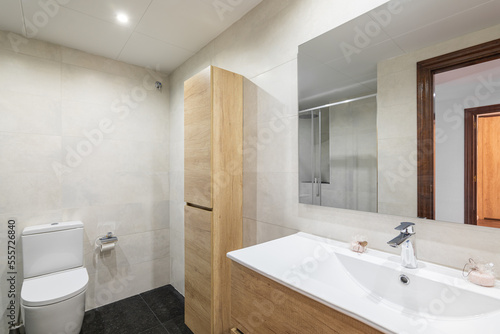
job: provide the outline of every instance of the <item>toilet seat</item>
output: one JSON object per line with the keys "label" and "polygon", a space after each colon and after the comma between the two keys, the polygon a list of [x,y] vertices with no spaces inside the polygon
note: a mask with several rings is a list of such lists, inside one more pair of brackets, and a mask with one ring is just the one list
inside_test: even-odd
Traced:
{"label": "toilet seat", "polygon": [[80,267],[81,268],[72,269],[67,271],[50,274],[24,280],[21,291],[21,301],[24,306],[43,306],[63,301],[75,296],[86,290],[89,278],[86,268]]}

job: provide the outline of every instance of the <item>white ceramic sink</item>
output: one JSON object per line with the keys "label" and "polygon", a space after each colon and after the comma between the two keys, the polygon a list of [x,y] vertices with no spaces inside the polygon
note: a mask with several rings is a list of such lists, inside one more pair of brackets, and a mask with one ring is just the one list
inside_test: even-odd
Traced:
{"label": "white ceramic sink", "polygon": [[470,283],[466,282],[460,277],[441,275],[430,276],[411,270],[403,271],[396,263],[390,261],[383,263],[361,256],[354,257],[341,254],[336,254],[340,262],[351,276],[370,296],[375,303],[382,303],[399,311],[408,313],[417,316],[423,316],[436,318],[473,317],[482,315],[500,310],[500,299],[483,294],[490,292],[485,288],[481,288],[481,294],[466,288]]}
{"label": "white ceramic sink", "polygon": [[[228,253],[228,257],[237,262],[297,291],[387,333],[500,333],[500,290],[498,286],[491,288],[479,287],[467,281],[460,271],[420,261],[418,269],[406,269],[401,266],[399,256],[374,250],[359,254],[350,251],[347,244],[340,242],[303,233],[298,234]],[[408,280],[408,284],[402,283]]]}

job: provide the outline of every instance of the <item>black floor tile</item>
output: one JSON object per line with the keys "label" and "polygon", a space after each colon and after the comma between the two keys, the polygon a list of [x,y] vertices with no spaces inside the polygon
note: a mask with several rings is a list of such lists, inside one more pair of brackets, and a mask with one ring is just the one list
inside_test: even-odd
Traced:
{"label": "black floor tile", "polygon": [[80,334],[113,334],[117,333],[124,334],[193,334],[184,324],[184,297],[179,293],[170,284],[163,287],[153,290],[107,305],[91,310],[86,312]]}
{"label": "black floor tile", "polygon": [[100,313],[97,308],[86,312],[84,318],[80,334],[104,333],[104,322]]}
{"label": "black floor tile", "polygon": [[141,296],[151,309],[159,320],[159,321],[163,323],[167,321],[183,315],[184,313],[184,299],[182,295],[178,292],[171,285],[167,285],[141,294]]}
{"label": "black floor tile", "polygon": [[158,325],[160,326],[157,326],[148,330],[138,333],[140,334],[169,334],[165,328],[164,329],[163,325]]}
{"label": "black floor tile", "polygon": [[184,316],[182,315],[163,323],[164,326],[167,330],[169,334],[193,334],[191,330],[185,325],[184,320]]}
{"label": "black floor tile", "polygon": [[123,334],[136,334],[152,328],[156,327],[159,323],[155,316],[141,297],[138,295],[107,305],[103,306],[91,311],[87,312],[84,321],[82,328],[81,334],[114,334],[118,333]]}

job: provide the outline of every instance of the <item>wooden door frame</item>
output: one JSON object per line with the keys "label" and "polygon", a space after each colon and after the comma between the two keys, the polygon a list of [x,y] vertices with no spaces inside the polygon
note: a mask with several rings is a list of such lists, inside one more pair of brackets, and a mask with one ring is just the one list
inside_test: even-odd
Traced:
{"label": "wooden door frame", "polygon": [[500,58],[500,38],[492,41],[467,48],[422,61],[417,63],[417,142],[418,154],[417,177],[418,203],[418,217],[430,219],[435,219],[434,178],[435,159],[434,124],[434,75],[440,73]]}
{"label": "wooden door frame", "polygon": [[470,108],[464,110],[464,135],[464,214],[465,224],[477,225],[477,187],[473,177],[477,175],[477,119],[478,115],[498,114],[500,111],[500,104],[499,104],[480,107]]}

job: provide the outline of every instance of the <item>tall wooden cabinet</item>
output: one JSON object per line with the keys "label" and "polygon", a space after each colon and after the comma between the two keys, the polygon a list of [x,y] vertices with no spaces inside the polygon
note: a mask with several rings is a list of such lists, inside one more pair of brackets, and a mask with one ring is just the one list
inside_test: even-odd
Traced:
{"label": "tall wooden cabinet", "polygon": [[229,332],[231,319],[231,279],[230,272],[231,264],[225,253],[242,247],[242,176],[243,106],[243,79],[240,75],[211,66],[184,82],[184,133],[185,165],[184,170],[185,212],[185,324],[196,334],[217,334]]}

